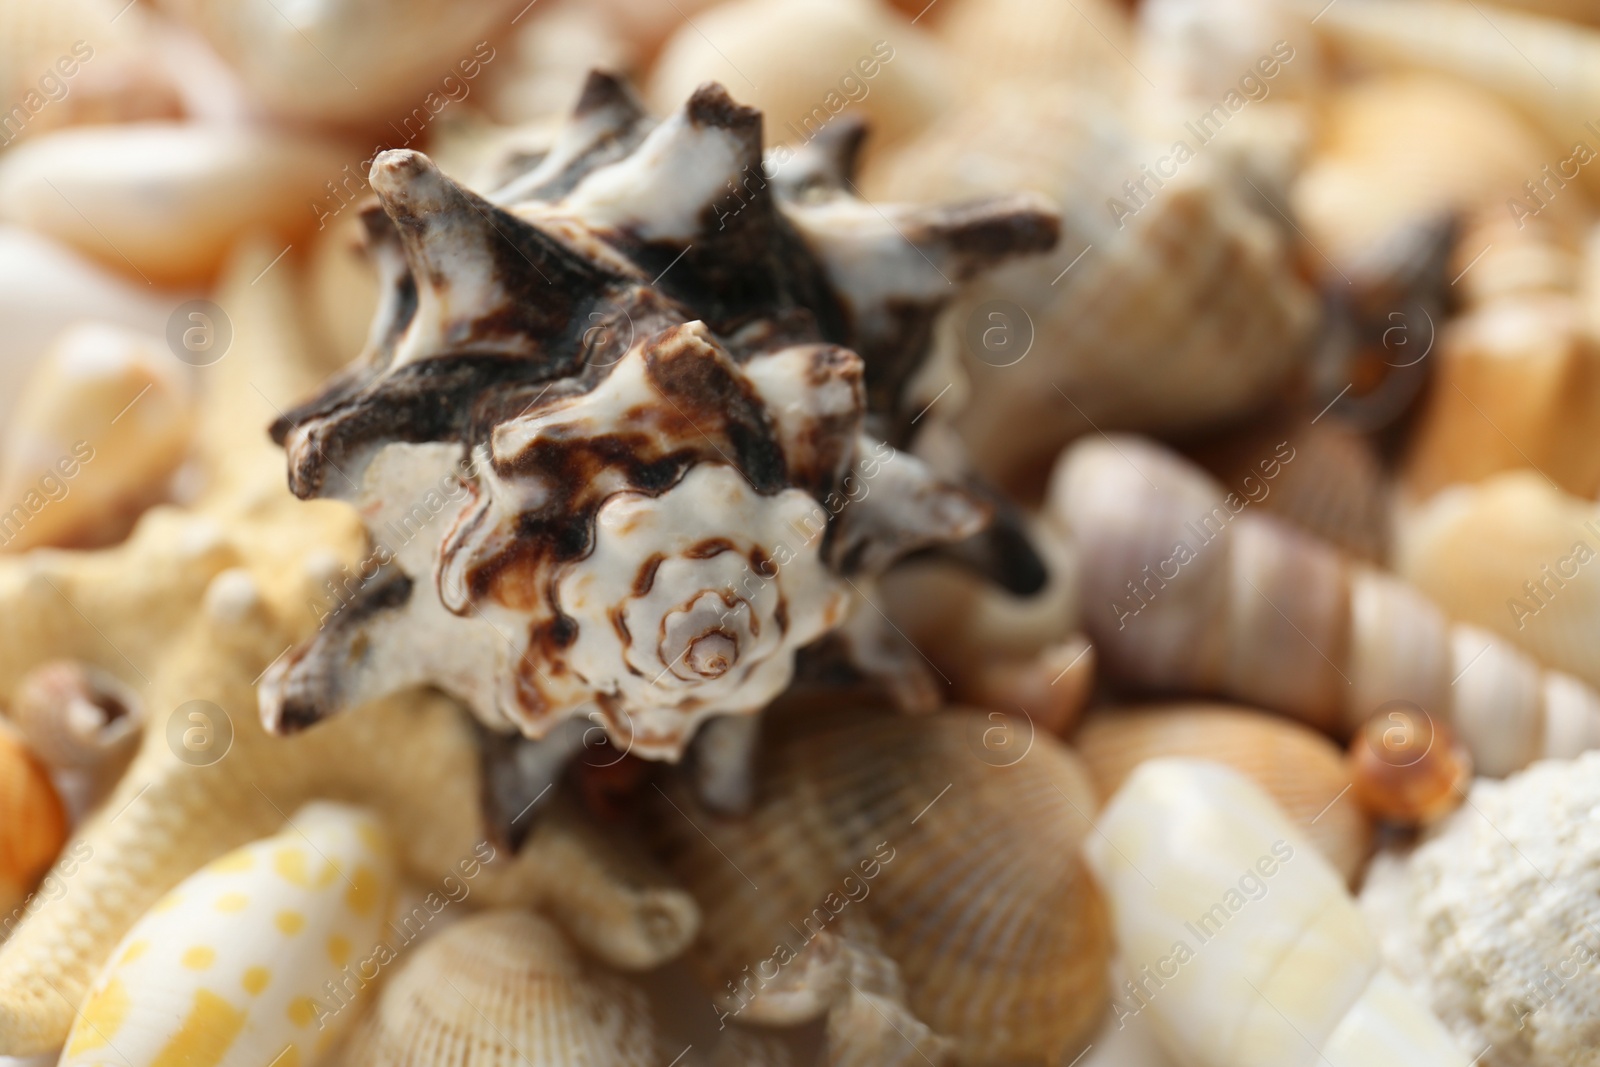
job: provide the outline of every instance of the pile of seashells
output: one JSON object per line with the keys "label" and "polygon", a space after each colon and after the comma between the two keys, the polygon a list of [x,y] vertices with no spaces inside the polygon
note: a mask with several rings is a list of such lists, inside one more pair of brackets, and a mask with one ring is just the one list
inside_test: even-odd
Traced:
{"label": "pile of seashells", "polygon": [[961,0],[0,0],[0,1064],[81,1067],[870,1067],[1600,1067],[1600,751],[1600,182],[1600,0]]}

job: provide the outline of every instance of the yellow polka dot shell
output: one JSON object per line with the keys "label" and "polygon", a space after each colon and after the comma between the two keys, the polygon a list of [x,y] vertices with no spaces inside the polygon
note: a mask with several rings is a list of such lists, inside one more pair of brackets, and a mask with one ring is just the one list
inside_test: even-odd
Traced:
{"label": "yellow polka dot shell", "polygon": [[68,1039],[59,1067],[313,1067],[358,1013],[349,1003],[360,987],[358,970],[382,938],[396,881],[394,854],[377,820],[357,807],[318,801],[297,811],[282,832],[226,855],[182,882],[133,926],[95,980]]}

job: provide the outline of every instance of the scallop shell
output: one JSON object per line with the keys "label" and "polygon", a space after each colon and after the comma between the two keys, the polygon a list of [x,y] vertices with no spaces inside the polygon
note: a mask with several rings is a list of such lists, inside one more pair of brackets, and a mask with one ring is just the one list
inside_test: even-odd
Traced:
{"label": "scallop shell", "polygon": [[32,139],[0,160],[0,217],[49,235],[146,284],[187,285],[210,280],[235,242],[248,230],[259,227],[278,231],[287,242],[309,231],[319,218],[311,206],[324,199],[323,183],[338,178],[347,159],[333,144],[305,136],[228,126],[153,122],[118,126],[73,128]]}
{"label": "scallop shell", "polygon": [[1375,861],[1361,896],[1362,911],[1380,939],[1384,959],[1421,995],[1486,1067],[1591,1067],[1600,1062],[1600,1023],[1592,1009],[1600,995],[1600,934],[1600,833],[1591,817],[1600,780],[1600,754],[1589,753],[1575,759],[1544,761],[1502,781],[1479,780],[1472,786],[1467,804],[1432,829],[1410,855],[1389,854]]}
{"label": "scallop shell", "polygon": [[[1038,199],[1012,196],[945,210],[869,206],[846,191],[856,138],[762,159],[762,117],[710,83],[657,126],[616,79],[595,73],[555,145],[486,202],[445,177],[427,157],[406,150],[380,154],[370,176],[383,208],[365,214],[385,293],[365,357],[273,427],[289,453],[291,486],[298,495],[355,499],[376,543],[367,579],[351,606],[267,673],[260,692],[270,728],[293,731],[382,693],[434,683],[464,700],[492,731],[544,738],[556,725],[597,711],[616,746],[644,758],[676,760],[702,721],[760,710],[789,683],[797,650],[832,631],[865,646],[868,629],[896,638],[860,601],[871,578],[910,551],[979,534],[992,514],[987,503],[937,478],[926,464],[865,432],[869,411],[889,426],[954,281],[1053,243],[1056,217]],[[897,692],[925,691],[920,663],[909,649],[888,668],[858,653],[858,671],[901,670],[909,679]]]}
{"label": "scallop shell", "polygon": [[1104,972],[1109,950],[1101,905],[1076,856],[1094,806],[1089,782],[1069,749],[1024,721],[970,712],[914,719],[841,715],[824,726],[792,732],[778,727],[763,754],[758,803],[744,820],[715,819],[677,791],[654,819],[673,868],[702,904],[706,924],[693,961],[730,1021],[790,1025],[836,1010],[846,1010],[852,952],[893,962],[910,1016],[953,1045],[957,1063],[1067,1061],[1080,1052],[1104,1005]]}
{"label": "scallop shell", "polygon": [[44,767],[10,730],[0,730],[0,913],[4,913],[4,931],[8,934],[19,915],[15,912],[46,870],[53,864],[66,839],[68,830],[66,811]]}
{"label": "scallop shell", "polygon": [[0,517],[0,546],[15,552],[41,545],[77,545],[103,543],[121,538],[143,508],[163,497],[169,480],[185,457],[196,422],[197,398],[186,370],[157,338],[102,324],[82,324],[64,332],[22,389],[17,416],[7,422],[0,449],[0,496],[9,506]]}
{"label": "scallop shell", "polygon": [[55,660],[39,666],[24,676],[11,696],[9,715],[32,750],[52,767],[91,771],[106,778],[121,770],[137,748],[146,717],[142,698],[109,672],[76,660]]}
{"label": "scallop shell", "polygon": [[1446,489],[1415,509],[1402,524],[1396,570],[1455,617],[1493,631],[1542,662],[1600,686],[1600,667],[1593,649],[1600,622],[1600,507],[1556,489],[1535,470],[1503,472],[1477,484]]}
{"label": "scallop shell", "polygon": [[1362,810],[1344,796],[1353,782],[1340,749],[1321,735],[1287,719],[1227,705],[1178,704],[1098,711],[1087,719],[1073,738],[1103,802],[1116,792],[1139,765],[1151,759],[1182,757],[1223,763],[1245,775],[1277,803],[1294,826],[1350,884],[1356,884],[1372,846],[1372,827]]}
{"label": "scallop shell", "polygon": [[90,1067],[109,1060],[132,1067],[205,1060],[220,1067],[292,1063],[313,1067],[357,1013],[349,1005],[393,953],[384,930],[396,877],[392,848],[377,819],[354,807],[317,801],[300,809],[281,832],[230,853],[186,879],[131,928],[91,987],[66,1044],[60,1067]]}
{"label": "scallop shell", "polygon": [[1138,768],[1107,806],[1086,846],[1087,857],[1110,900],[1120,952],[1137,974],[1116,1002],[1129,1014],[1151,1013],[1168,1052],[1194,1067],[1268,1067],[1313,1062],[1333,1067],[1428,1064],[1440,1067],[1467,1067],[1468,1061],[1439,1020],[1382,965],[1376,944],[1341,879],[1265,794],[1231,768],[1204,761],[1161,758]]}
{"label": "scallop shell", "polygon": [[375,1006],[344,1050],[342,1062],[350,1067],[514,1067],[565,1067],[572,1064],[605,1064],[620,1067],[656,1067],[671,1058],[654,1027],[644,993],[623,978],[584,961],[553,924],[525,910],[495,910],[470,916],[425,943],[386,984]]}

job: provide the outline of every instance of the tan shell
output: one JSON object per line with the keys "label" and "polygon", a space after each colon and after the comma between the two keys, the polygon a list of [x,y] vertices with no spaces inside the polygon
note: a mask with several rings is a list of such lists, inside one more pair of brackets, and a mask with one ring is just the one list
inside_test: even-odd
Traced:
{"label": "tan shell", "polygon": [[1473,775],[1470,755],[1445,725],[1406,707],[1379,711],[1352,739],[1347,759],[1354,801],[1375,818],[1408,825],[1434,821],[1455,809],[1465,797]]}
{"label": "tan shell", "polygon": [[1453,616],[1497,633],[1543,663],[1600,686],[1600,661],[1595,648],[1600,626],[1600,506],[1559,491],[1534,470],[1506,471],[1474,485],[1445,490],[1417,509],[1402,526],[1396,569]]}
{"label": "tan shell", "polygon": [[64,332],[24,386],[15,416],[7,422],[0,446],[0,499],[7,510],[0,517],[0,545],[13,552],[37,546],[100,544],[122,537],[141,510],[164,495],[169,480],[186,455],[196,423],[196,396],[186,368],[176,360],[161,339],[110,326],[85,323]]}
{"label": "tan shell", "polygon": [[106,777],[119,771],[134,754],[146,716],[141,697],[109,672],[76,660],[57,660],[40,665],[22,678],[11,698],[10,717],[33,751],[52,767],[90,770]]}
{"label": "tan shell", "polygon": [[606,1064],[621,1067],[655,1067],[666,1062],[643,992],[625,979],[584,961],[552,923],[529,912],[509,909],[480,913],[457,923],[422,946],[387,983],[377,1003],[347,1047],[343,1061],[351,1067],[564,1067],[575,1064]]}
{"label": "tan shell", "polygon": [[72,128],[29,140],[0,161],[0,217],[53,236],[141,283],[179,286],[204,282],[217,272],[231,245],[253,226],[279,231],[285,244],[312,228],[318,219],[312,207],[326,196],[323,183],[337,179],[352,153],[318,139],[286,133],[227,126],[152,122],[120,126]]}
{"label": "tan shell", "polygon": [[933,6],[922,0],[911,13],[925,12],[918,25],[929,25],[937,14],[936,32],[949,51],[958,74],[970,92],[982,92],[1010,80],[1032,86],[1067,82],[1118,99],[1138,77],[1131,58],[1134,54],[1133,33],[1127,13],[1111,0],[1085,0],[1069,5],[1043,0],[941,0]]}
{"label": "tan shell", "polygon": [[[903,719],[857,711],[797,734],[779,722],[764,757],[761,795],[748,818],[720,820],[694,806],[680,790],[658,813],[658,828],[675,871],[701,902],[706,922],[693,960],[730,1020],[790,1026],[840,1006],[852,952],[880,953],[897,966],[909,1012],[936,1034],[952,1040],[960,1064],[1070,1059],[1083,1048],[1105,1002],[1105,970],[1109,949],[1103,906],[1077,855],[1095,806],[1091,786],[1071,750],[1021,720],[975,713]],[[815,709],[796,718],[816,722]]]}
{"label": "tan shell", "polygon": [[12,913],[55,860],[66,839],[68,829],[66,812],[43,766],[11,731],[0,729],[0,919],[4,920],[3,930],[8,935],[18,916]]}
{"label": "tan shell", "polygon": [[1101,801],[1109,799],[1142,761],[1164,757],[1184,757],[1222,762],[1246,775],[1276,801],[1290,820],[1350,884],[1357,880],[1372,846],[1372,827],[1363,812],[1345,794],[1352,780],[1339,748],[1325,737],[1288,719],[1231,705],[1172,704],[1098,711],[1086,719],[1073,740],[1092,776]]}

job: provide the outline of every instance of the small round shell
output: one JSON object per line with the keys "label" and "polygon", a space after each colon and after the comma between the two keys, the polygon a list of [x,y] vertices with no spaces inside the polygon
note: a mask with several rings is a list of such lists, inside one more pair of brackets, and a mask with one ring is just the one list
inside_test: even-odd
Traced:
{"label": "small round shell", "polygon": [[52,767],[93,770],[98,774],[112,774],[128,761],[137,747],[145,717],[142,698],[108,672],[75,660],[61,660],[43,664],[23,677],[11,699],[10,717],[35,753]]}
{"label": "small round shell", "polygon": [[1376,818],[1407,824],[1430,822],[1450,812],[1462,801],[1473,774],[1471,756],[1446,727],[1407,702],[1397,702],[1391,707],[1377,711],[1367,725],[1352,738],[1348,759],[1354,801]]}
{"label": "small round shell", "polygon": [[1294,825],[1352,885],[1357,880],[1371,848],[1372,829],[1364,813],[1344,796],[1352,781],[1339,748],[1321,734],[1283,717],[1227,705],[1177,704],[1099,711],[1087,719],[1073,740],[1091,774],[1102,801],[1114,794],[1143,761],[1165,757],[1185,757],[1223,762],[1248,777],[1277,802]]}
{"label": "small round shell", "polygon": [[273,1063],[313,1067],[358,1013],[351,1003],[393,953],[385,926],[396,875],[391,847],[377,820],[356,808],[317,801],[299,810],[282,832],[229,853],[183,881],[129,930],[92,986],[69,1037],[60,1067],[89,1067],[109,1062],[129,1067],[205,1062],[221,1067],[253,1067]]}
{"label": "small round shell", "polygon": [[667,1062],[643,993],[627,980],[584,961],[552,923],[524,910],[493,910],[462,920],[426,943],[386,985],[372,1013],[363,1022],[344,1052],[343,1062],[351,1067],[562,1067],[580,1064],[647,1067]]}
{"label": "small round shell", "polygon": [[67,836],[67,818],[65,809],[43,766],[9,730],[0,730],[0,916],[7,920],[4,929],[8,933],[15,917],[12,912],[55,859]]}

